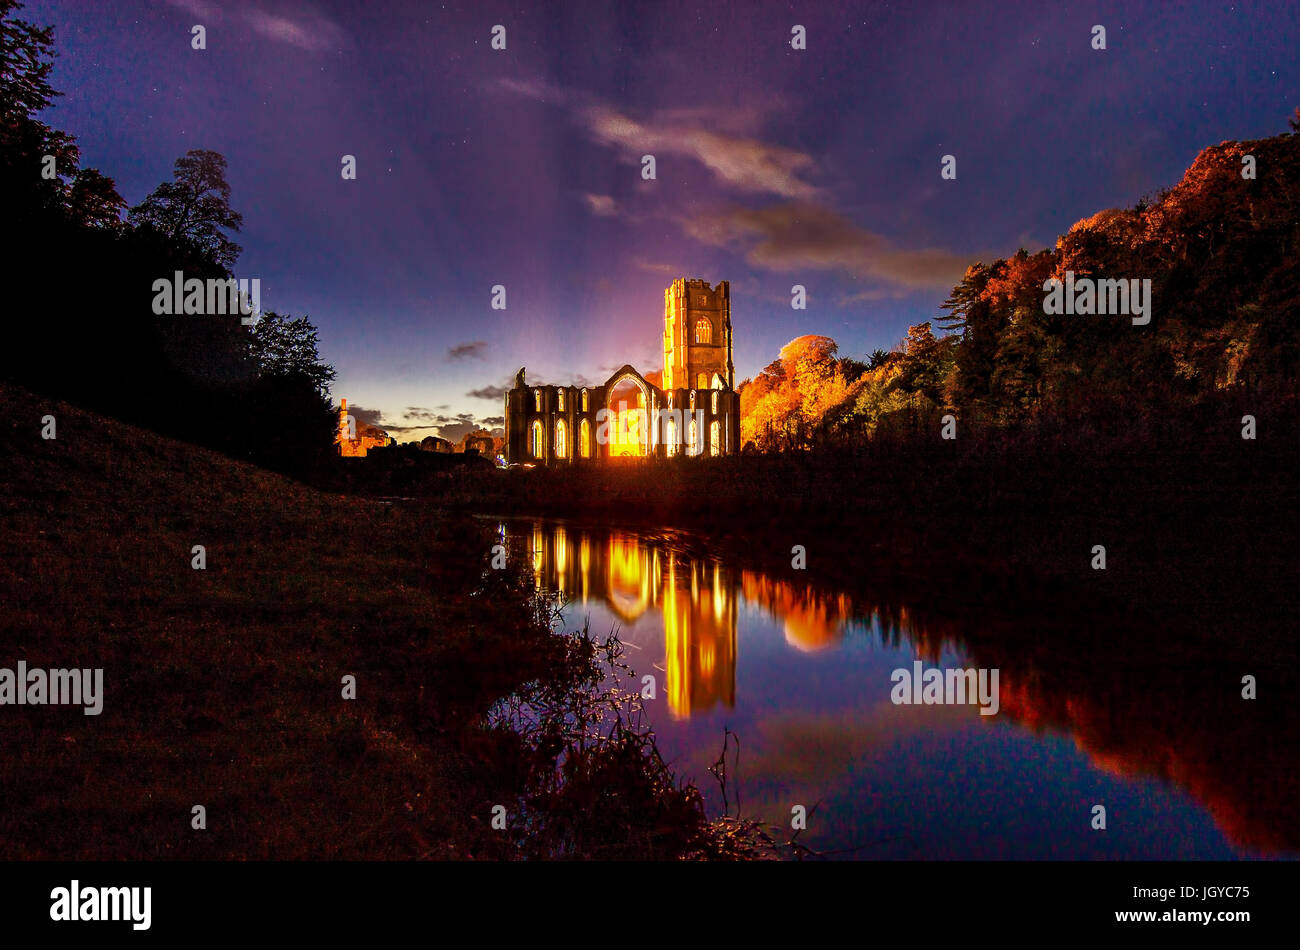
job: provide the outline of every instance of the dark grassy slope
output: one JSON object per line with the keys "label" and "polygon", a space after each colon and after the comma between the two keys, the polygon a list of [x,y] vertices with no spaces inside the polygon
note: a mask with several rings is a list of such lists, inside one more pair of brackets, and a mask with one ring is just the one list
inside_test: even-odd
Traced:
{"label": "dark grassy slope", "polygon": [[[104,667],[104,714],[89,718],[73,707],[0,707],[0,786],[5,790],[0,839],[5,857],[274,857],[408,855],[461,846],[470,802],[451,803],[468,790],[457,771],[466,768],[436,735],[413,738],[392,730],[394,697],[387,697],[392,649],[407,645],[427,662],[494,620],[438,593],[457,571],[436,525],[409,525],[410,514],[385,515],[381,505],[324,495],[219,455],[6,388],[0,455],[5,486],[0,551],[0,598],[5,603],[0,665]],[[346,672],[358,676],[358,701],[342,701],[340,679]],[[48,411],[57,418],[57,440],[40,439],[40,418]],[[208,830],[191,830],[190,813],[195,803],[207,806]],[[207,570],[190,568],[194,544],[206,546]],[[511,656],[527,673],[526,639]]]}
{"label": "dark grassy slope", "polygon": [[[104,668],[104,710],[97,718],[67,706],[0,706],[0,854],[7,858],[83,859],[148,858],[504,857],[548,853],[546,808],[591,810],[581,794],[602,795],[617,784],[593,755],[586,789],[556,795],[553,762],[508,731],[484,729],[481,717],[500,696],[549,684],[560,700],[581,686],[590,660],[549,630],[547,614],[520,573],[487,570],[492,536],[462,519],[321,493],[239,462],[7,387],[0,387],[7,415],[0,429],[0,526],[0,667]],[[624,749],[626,792],[674,817],[674,835],[638,826],[636,814],[585,839],[586,855],[676,856],[708,835],[699,801],[639,756],[636,742]],[[511,807],[511,834],[490,829],[491,807],[498,802]],[[57,418],[57,440],[40,439],[41,416]],[[357,700],[342,700],[342,675],[357,676]],[[207,830],[191,829],[191,808],[207,808]],[[207,570],[190,567],[195,544],[206,546]],[[530,829],[522,828],[515,803],[530,801]]]}

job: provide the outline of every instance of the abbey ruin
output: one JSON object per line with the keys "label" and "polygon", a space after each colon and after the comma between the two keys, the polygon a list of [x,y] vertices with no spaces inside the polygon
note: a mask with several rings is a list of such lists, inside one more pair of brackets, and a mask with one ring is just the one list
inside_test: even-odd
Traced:
{"label": "abbey ruin", "polygon": [[665,290],[662,386],[653,385],[632,365],[624,365],[598,387],[527,385],[522,367],[505,399],[506,457],[511,464],[558,464],[626,458],[662,458],[683,455],[726,455],[739,453],[740,399],[735,389],[729,283],[723,280],[712,288],[706,280],[678,278]]}

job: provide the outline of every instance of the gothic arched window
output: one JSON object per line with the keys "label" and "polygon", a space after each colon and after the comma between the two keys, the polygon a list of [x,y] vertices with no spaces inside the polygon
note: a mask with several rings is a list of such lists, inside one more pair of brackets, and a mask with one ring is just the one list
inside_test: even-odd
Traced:
{"label": "gothic arched window", "polygon": [[533,457],[539,459],[543,457],[544,442],[543,441],[543,427],[541,421],[534,421],[532,428],[532,443],[531,448]]}
{"label": "gothic arched window", "polygon": [[555,456],[558,458],[566,458],[568,454],[567,443],[567,433],[565,424],[563,420],[556,422],[555,439]]}
{"label": "gothic arched window", "polygon": [[588,411],[589,406],[588,401],[588,393],[586,389],[583,389],[581,395],[581,411]]}
{"label": "gothic arched window", "polygon": [[711,445],[709,453],[713,456],[719,456],[721,453],[720,430],[720,423],[716,420],[711,423],[710,434]]}
{"label": "gothic arched window", "polygon": [[705,317],[699,317],[695,324],[695,343],[700,344],[710,344],[712,341],[712,326],[709,320]]}
{"label": "gothic arched window", "polygon": [[540,412],[542,408],[542,394],[540,389],[534,389],[535,409]]}
{"label": "gothic arched window", "polygon": [[586,458],[591,458],[591,452],[590,426],[587,419],[583,419],[580,424],[579,443],[579,452],[581,457]]}

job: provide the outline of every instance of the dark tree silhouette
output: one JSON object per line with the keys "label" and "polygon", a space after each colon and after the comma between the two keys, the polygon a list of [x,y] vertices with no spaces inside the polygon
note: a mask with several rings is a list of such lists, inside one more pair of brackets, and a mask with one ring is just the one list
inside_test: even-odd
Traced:
{"label": "dark tree silhouette", "polygon": [[83,227],[102,228],[118,228],[122,226],[122,213],[126,207],[126,201],[118,194],[114,181],[93,168],[83,168],[78,171],[69,188],[67,198],[68,212],[74,223]]}
{"label": "dark tree silhouette", "polygon": [[[76,177],[79,154],[74,138],[39,121],[35,115],[52,105],[58,94],[48,83],[55,53],[52,27],[39,27],[11,15],[22,6],[14,0],[0,0],[0,205],[11,220],[28,221],[35,217],[49,218],[47,224],[56,225],[58,212],[66,211],[69,197],[66,181]],[[96,189],[103,195],[116,194],[109,179],[107,191],[97,182]]]}
{"label": "dark tree silhouette", "polygon": [[174,164],[174,181],[162,183],[140,204],[130,210],[129,221],[134,227],[152,229],[169,242],[187,244],[198,250],[213,263],[227,272],[232,268],[242,249],[227,237],[223,230],[239,231],[243,217],[229,206],[231,190],[226,180],[227,161],[219,152],[195,149],[189,151]]}
{"label": "dark tree silhouette", "polygon": [[254,326],[251,335],[251,351],[261,376],[300,377],[308,380],[317,391],[324,394],[335,376],[333,367],[320,361],[318,349],[318,331],[305,316],[293,318],[268,310]]}
{"label": "dark tree silhouette", "polygon": [[6,126],[15,117],[33,115],[48,107],[58,94],[47,81],[53,65],[54,43],[52,27],[39,27],[11,15],[23,6],[18,0],[0,0],[0,115]]}

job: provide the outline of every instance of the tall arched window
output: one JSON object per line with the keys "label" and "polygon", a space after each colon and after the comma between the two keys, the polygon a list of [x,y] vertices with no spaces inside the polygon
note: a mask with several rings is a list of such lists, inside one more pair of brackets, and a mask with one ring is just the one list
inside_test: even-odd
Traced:
{"label": "tall arched window", "polygon": [[543,458],[544,442],[543,427],[541,421],[535,421],[532,425],[532,440],[531,451],[534,458],[539,459]]}
{"label": "tall arched window", "polygon": [[677,428],[675,420],[670,417],[667,421],[666,448],[667,454],[669,457],[677,455]]}
{"label": "tall arched window", "polygon": [[690,409],[693,413],[696,407],[696,391],[692,390],[689,395],[689,399]]}
{"label": "tall arched window", "polygon": [[709,320],[703,316],[697,319],[695,326],[695,343],[700,344],[708,344],[712,342],[712,326]]}
{"label": "tall arched window", "polygon": [[542,398],[541,389],[534,389],[535,409],[540,412],[542,408]]}
{"label": "tall arched window", "polygon": [[560,412],[565,410],[565,391],[561,388],[557,393],[557,408]]}
{"label": "tall arched window", "polygon": [[721,454],[720,431],[720,423],[716,420],[711,423],[710,432],[710,454],[717,457]]}
{"label": "tall arched window", "polygon": [[718,392],[714,390],[711,397],[712,407],[712,413],[716,415],[718,412],[719,397]]}
{"label": "tall arched window", "polygon": [[567,443],[567,434],[565,422],[562,420],[556,422],[555,437],[555,456],[558,458],[567,458],[568,454]]}
{"label": "tall arched window", "polygon": [[688,454],[692,455],[696,455],[698,451],[699,439],[698,423],[696,419],[692,416],[688,430]]}
{"label": "tall arched window", "polygon": [[580,424],[579,443],[579,453],[582,458],[591,458],[590,426],[588,419],[583,419]]}
{"label": "tall arched window", "polygon": [[581,395],[581,410],[585,412],[589,410],[588,399],[588,393],[586,389],[583,389]]}

